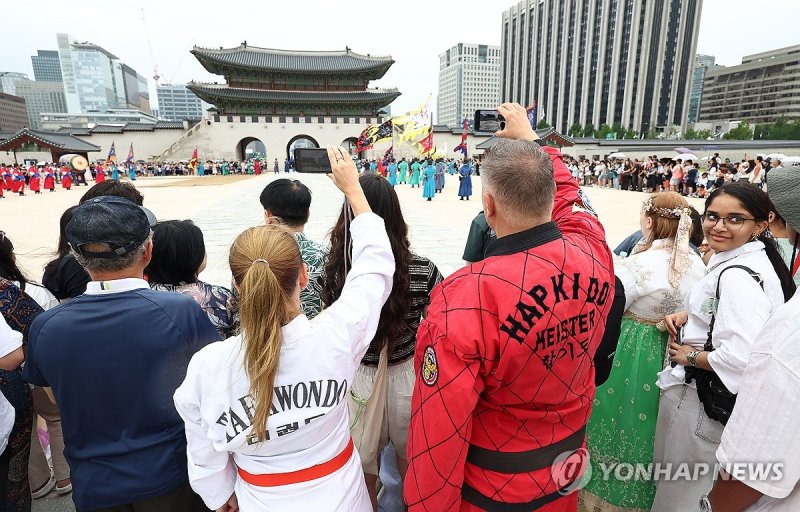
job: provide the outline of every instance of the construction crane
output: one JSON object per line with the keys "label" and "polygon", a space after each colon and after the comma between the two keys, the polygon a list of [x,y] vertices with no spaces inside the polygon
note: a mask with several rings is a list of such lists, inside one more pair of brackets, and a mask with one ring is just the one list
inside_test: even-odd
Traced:
{"label": "construction crane", "polygon": [[159,85],[159,81],[161,77],[159,73],[158,66],[154,54],[149,31],[148,27],[144,8],[141,8],[142,18],[143,23],[152,65],[153,65],[153,78],[157,86]]}

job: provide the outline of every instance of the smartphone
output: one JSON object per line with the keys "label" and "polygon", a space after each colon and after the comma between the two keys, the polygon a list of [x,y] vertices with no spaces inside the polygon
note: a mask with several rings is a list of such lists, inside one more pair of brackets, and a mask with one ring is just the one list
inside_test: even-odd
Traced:
{"label": "smartphone", "polygon": [[[332,171],[328,154],[327,149],[317,148],[297,148],[294,150],[295,170],[299,173],[331,173]],[[347,154],[345,158],[351,158]]]}
{"label": "smartphone", "polygon": [[[680,345],[683,345],[682,336],[682,329],[683,328],[679,327],[677,329],[677,333],[675,338],[675,342]],[[671,360],[670,365],[673,368],[677,366],[677,362]]]}
{"label": "smartphone", "polygon": [[505,121],[503,116],[496,110],[476,110],[474,118],[474,132],[496,132],[505,128]]}

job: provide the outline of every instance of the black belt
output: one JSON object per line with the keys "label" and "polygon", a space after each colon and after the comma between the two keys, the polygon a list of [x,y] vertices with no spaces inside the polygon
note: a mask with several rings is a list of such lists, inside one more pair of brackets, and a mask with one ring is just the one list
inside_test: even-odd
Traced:
{"label": "black belt", "polygon": [[569,491],[569,487],[563,488],[557,491],[528,502],[522,503],[512,503],[500,502],[487,497],[464,482],[462,489],[462,498],[469,503],[479,508],[488,512],[532,512],[554,501],[567,495]]}
{"label": "black belt", "polygon": [[564,439],[547,446],[524,452],[504,452],[488,450],[474,445],[470,445],[466,461],[480,468],[504,474],[526,473],[550,467],[558,456],[564,453],[581,449],[585,438],[585,425],[582,428]]}

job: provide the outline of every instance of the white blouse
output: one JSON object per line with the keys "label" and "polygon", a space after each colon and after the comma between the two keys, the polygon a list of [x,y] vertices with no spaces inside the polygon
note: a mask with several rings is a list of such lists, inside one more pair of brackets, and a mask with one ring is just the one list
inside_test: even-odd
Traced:
{"label": "white blouse", "polygon": [[[774,310],[785,302],[780,282],[766,254],[764,243],[755,240],[735,249],[713,255],[709,262],[707,275],[688,293],[684,306],[688,314],[688,321],[683,330],[682,342],[701,351],[706,341],[713,308],[717,311],[712,343],[715,350],[708,355],[709,363],[730,392],[737,394],[743,373],[759,333]],[[658,387],[664,389],[685,383],[685,371],[682,365],[664,368],[658,377]],[[719,276],[723,269],[732,265],[743,265],[760,274],[764,282],[764,289],[745,271],[736,269],[726,272],[720,286],[720,300],[718,305],[714,299]]]}
{"label": "white blouse", "polygon": [[701,258],[694,251],[689,250],[689,266],[678,287],[673,287],[669,280],[669,261],[672,253],[673,239],[663,239],[654,241],[648,250],[634,254],[626,258],[615,258],[615,273],[624,286],[626,298],[626,311],[642,319],[658,322],[668,315],[681,310],[686,296],[694,285],[702,279],[705,274],[705,266]]}
{"label": "white blouse", "polygon": [[395,265],[391,248],[381,217],[366,212],[352,221],[353,263],[340,298],[311,321],[301,314],[282,329],[283,340],[267,424],[268,440],[257,443],[251,436],[251,421],[254,405],[249,393],[250,383],[244,370],[242,338],[237,336],[209,345],[194,355],[188,367],[186,379],[174,394],[175,407],[186,423],[189,480],[193,488],[211,510],[221,507],[235,490],[241,512],[305,510],[366,512],[371,510],[357,450],[343,467],[332,474],[312,481],[274,487],[259,487],[248,484],[238,477],[237,467],[255,475],[297,471],[331,460],[345,449],[350,439],[347,395],[356,371],[377,329],[381,309],[390,294]]}

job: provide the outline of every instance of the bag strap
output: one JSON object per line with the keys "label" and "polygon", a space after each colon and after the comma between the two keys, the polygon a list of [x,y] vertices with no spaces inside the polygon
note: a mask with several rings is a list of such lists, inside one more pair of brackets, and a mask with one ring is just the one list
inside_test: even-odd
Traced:
{"label": "bag strap", "polygon": [[720,289],[722,277],[725,272],[731,269],[741,269],[748,273],[748,275],[756,281],[763,290],[764,286],[764,282],[762,276],[750,268],[743,265],[732,265],[723,269],[718,276],[714,300],[715,299],[716,304],[712,311],[711,320],[709,324],[709,329],[706,344],[705,342],[704,351],[711,352],[714,350],[712,342],[713,329],[715,325],[717,308],[719,303],[720,295]]}

